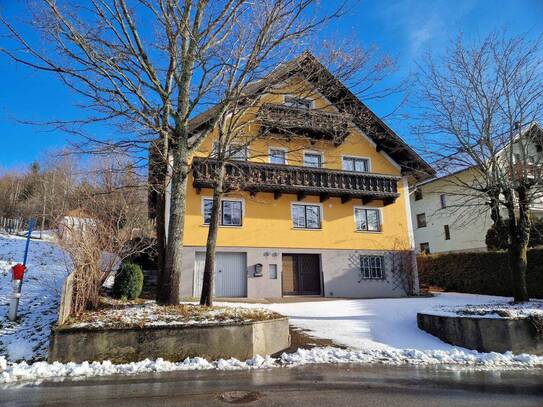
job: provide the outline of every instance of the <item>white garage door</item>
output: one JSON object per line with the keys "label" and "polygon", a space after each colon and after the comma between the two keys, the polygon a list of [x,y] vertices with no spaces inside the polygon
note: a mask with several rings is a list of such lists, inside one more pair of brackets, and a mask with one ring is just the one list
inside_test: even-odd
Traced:
{"label": "white garage door", "polygon": [[[216,257],[216,262],[214,288],[214,296],[221,297],[247,297],[247,280],[246,253],[217,252]],[[202,288],[203,275],[205,260],[205,252],[197,252],[195,260],[193,294],[196,297],[200,297]]]}

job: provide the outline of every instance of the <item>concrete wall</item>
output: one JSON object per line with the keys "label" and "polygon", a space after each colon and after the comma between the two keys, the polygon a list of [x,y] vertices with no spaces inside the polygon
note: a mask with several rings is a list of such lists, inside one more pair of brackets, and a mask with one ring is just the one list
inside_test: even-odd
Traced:
{"label": "concrete wall", "polygon": [[[217,252],[244,252],[247,256],[247,297],[252,299],[267,298],[282,298],[282,255],[290,253],[319,254],[321,261],[321,285],[324,297],[332,297],[372,298],[381,297],[401,297],[407,295],[406,291],[399,275],[398,267],[394,265],[392,252],[355,250],[327,250],[311,249],[227,247],[218,247]],[[385,254],[385,280],[360,280],[359,256],[363,254]],[[181,279],[181,291],[183,297],[192,297],[194,284],[194,265],[196,252],[206,251],[204,247],[184,247],[183,269]],[[277,264],[277,279],[271,279],[269,273],[269,264]],[[255,265],[259,263],[263,264],[263,277],[254,277]],[[416,271],[415,270],[415,291],[418,287]]]}
{"label": "concrete wall", "polygon": [[418,327],[448,343],[482,352],[502,352],[511,351],[515,353],[527,353],[539,355],[543,354],[543,338],[537,332],[533,325],[526,319],[508,319],[440,316],[418,313],[417,318]]}
{"label": "concrete wall", "polygon": [[76,362],[110,360],[115,363],[135,362],[146,359],[155,359],[160,357],[170,361],[179,361],[189,357],[199,356],[211,360],[234,357],[240,360],[246,360],[257,355],[270,355],[290,347],[288,318],[274,320],[215,326],[120,328],[72,328],[68,326],[54,327],[51,334],[48,362]]}

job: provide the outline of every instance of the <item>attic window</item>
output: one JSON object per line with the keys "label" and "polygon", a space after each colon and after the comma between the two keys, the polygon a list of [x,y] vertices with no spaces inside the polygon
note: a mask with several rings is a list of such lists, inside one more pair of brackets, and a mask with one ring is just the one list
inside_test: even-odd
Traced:
{"label": "attic window", "polygon": [[304,109],[310,109],[312,106],[312,101],[308,99],[289,96],[285,96],[284,99],[284,105],[291,107],[299,108]]}

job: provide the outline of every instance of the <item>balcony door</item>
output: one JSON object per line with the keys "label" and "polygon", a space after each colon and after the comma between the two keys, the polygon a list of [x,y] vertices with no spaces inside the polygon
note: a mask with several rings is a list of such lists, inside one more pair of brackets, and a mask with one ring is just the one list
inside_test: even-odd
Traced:
{"label": "balcony door", "polygon": [[283,287],[283,295],[321,295],[321,285],[320,260],[319,255],[309,254],[284,254],[282,259],[283,265],[283,273],[282,277]]}

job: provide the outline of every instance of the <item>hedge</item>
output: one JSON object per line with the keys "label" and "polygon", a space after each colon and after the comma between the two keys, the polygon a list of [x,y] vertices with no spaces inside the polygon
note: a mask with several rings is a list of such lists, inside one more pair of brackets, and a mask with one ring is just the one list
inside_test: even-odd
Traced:
{"label": "hedge", "polygon": [[[508,259],[507,252],[479,252],[424,255],[417,256],[419,279],[420,283],[440,287],[446,291],[505,296],[512,296],[512,288],[511,277],[508,267]],[[527,288],[531,298],[543,298],[543,248],[528,249]]]}

